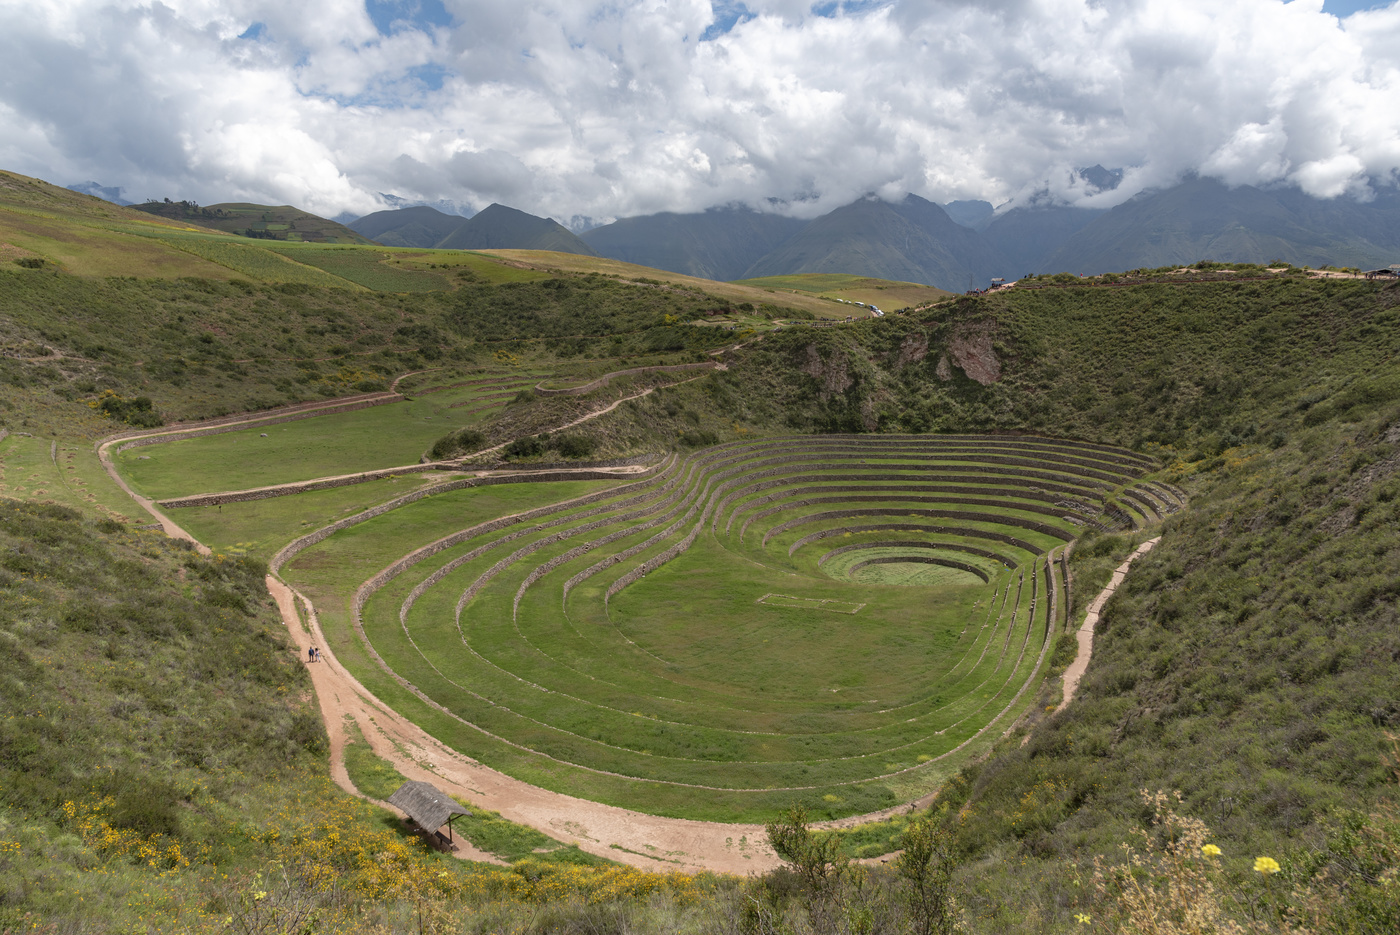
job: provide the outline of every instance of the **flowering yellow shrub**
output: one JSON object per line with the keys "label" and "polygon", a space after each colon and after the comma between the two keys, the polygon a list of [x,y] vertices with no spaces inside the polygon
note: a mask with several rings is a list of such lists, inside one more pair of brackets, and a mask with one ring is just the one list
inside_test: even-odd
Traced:
{"label": "flowering yellow shrub", "polygon": [[189,866],[191,861],[183,852],[179,842],[163,834],[144,836],[135,830],[112,827],[102,816],[116,804],[111,796],[94,801],[80,803],[65,801],[62,810],[65,818],[75,828],[86,845],[101,856],[109,858],[127,858],[156,870],[174,872]]}
{"label": "flowering yellow shrub", "polygon": [[562,899],[579,898],[590,904],[643,898],[659,892],[668,892],[681,903],[692,904],[701,897],[695,876],[678,873],[652,873],[626,866],[591,867],[526,860],[516,864],[508,870],[488,871],[473,875],[466,882],[476,898],[493,900],[505,898],[540,903]]}

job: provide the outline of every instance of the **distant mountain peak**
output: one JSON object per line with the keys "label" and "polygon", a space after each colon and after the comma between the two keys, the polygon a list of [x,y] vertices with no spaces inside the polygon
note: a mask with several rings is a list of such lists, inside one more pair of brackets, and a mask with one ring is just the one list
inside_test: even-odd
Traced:
{"label": "distant mountain peak", "polygon": [[98,182],[89,180],[84,182],[76,183],[66,186],[69,190],[99,198],[123,206],[129,206],[134,203],[123,197],[124,188],[118,187],[103,186]]}
{"label": "distant mountain peak", "polygon": [[430,207],[444,214],[470,218],[478,212],[468,203],[459,203],[446,199],[441,199],[434,201],[408,199],[391,193],[378,192],[378,197],[382,200],[392,209],[400,209],[423,206]]}
{"label": "distant mountain peak", "polygon": [[1076,169],[1076,175],[1094,188],[1098,192],[1116,190],[1123,180],[1124,170],[1120,168],[1110,170],[1105,168],[1101,165],[1097,164],[1091,167]]}

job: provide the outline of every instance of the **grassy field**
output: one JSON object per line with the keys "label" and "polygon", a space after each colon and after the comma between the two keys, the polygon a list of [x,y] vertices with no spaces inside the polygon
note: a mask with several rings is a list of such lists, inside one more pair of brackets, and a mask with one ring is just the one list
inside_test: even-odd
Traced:
{"label": "grassy field", "polygon": [[445,277],[437,273],[403,268],[391,264],[391,254],[381,248],[358,246],[333,246],[278,244],[268,245],[268,249],[298,263],[316,267],[343,279],[374,291],[395,293],[444,291],[451,287]]}
{"label": "grassy field", "polygon": [[242,489],[417,463],[426,448],[444,433],[480,420],[486,413],[469,414],[468,410],[493,402],[480,398],[501,392],[488,387],[464,387],[365,409],[269,425],[256,424],[246,429],[130,449],[115,456],[115,461],[134,488],[151,497],[165,498],[199,493]]}
{"label": "grassy field", "polygon": [[[344,614],[355,586],[401,554],[487,516],[479,490],[444,494],[334,535],[291,562],[285,574],[323,607],[322,625],[336,653],[366,685],[450,745],[516,777],[560,791],[658,813],[724,821],[758,816],[795,799],[823,816],[868,811],[931,788],[983,744],[984,726],[1013,720],[1031,703],[1062,612],[1046,591],[1049,573],[1039,552],[1074,538],[1073,524],[1034,512],[1035,501],[1015,499],[1015,473],[956,490],[980,496],[957,528],[921,527],[933,548],[914,552],[967,560],[990,578],[926,564],[861,581],[843,573],[856,560],[912,554],[868,534],[843,534],[824,519],[805,520],[823,490],[852,505],[875,500],[869,515],[920,516],[959,504],[919,492],[951,487],[758,483],[736,488],[715,516],[715,531],[604,602],[604,590],[623,570],[675,542],[680,532],[654,532],[701,491],[706,471],[679,486],[649,480],[602,504],[562,508],[527,525],[469,537],[412,566],[373,594],[364,611],[363,628],[379,657],[441,707],[428,707],[372,663]],[[952,440],[933,443],[891,442],[874,447],[844,440],[814,463],[797,440],[733,450],[740,476],[765,477],[763,452],[789,452],[800,470],[867,471],[870,480],[928,479],[929,471],[957,478],[977,463],[983,448]],[[971,554],[1011,529],[1023,546],[998,545],[1006,560]],[[1123,469],[1091,452],[1079,461],[1105,477]],[[551,490],[512,494],[514,504],[547,505]],[[1018,440],[1006,452],[1046,451],[1053,469],[1056,448]],[[823,550],[840,543],[842,558],[828,569],[816,567]],[[609,554],[625,562],[595,578],[581,573],[610,566]],[[473,592],[458,623],[454,610],[465,589]],[[559,590],[566,577],[578,582],[566,601]],[[404,603],[431,575],[435,583]]]}
{"label": "grassy field", "polygon": [[379,504],[445,480],[445,475],[426,473],[385,478],[351,486],[302,493],[271,499],[224,504],[220,506],[181,508],[168,514],[199,540],[219,552],[231,555],[247,555],[266,562],[284,545],[301,535]]}
{"label": "grassy field", "polygon": [[[859,302],[876,306],[888,312],[904,307],[917,307],[944,299],[951,295],[947,291],[919,284],[884,280],[845,274],[795,274],[737,281],[733,284],[772,292],[812,294],[833,301],[851,303]],[[861,310],[847,308],[847,315]]]}
{"label": "grassy field", "polygon": [[845,317],[833,304],[807,294],[789,294],[778,296],[764,289],[744,285],[711,281],[609,259],[543,251],[511,250],[493,250],[489,255],[538,269],[601,274],[629,279],[643,279],[673,284],[687,288],[698,289],[736,304],[748,303],[757,307],[768,305],[776,306],[777,317],[789,317],[782,311],[795,309],[810,313],[819,318]]}

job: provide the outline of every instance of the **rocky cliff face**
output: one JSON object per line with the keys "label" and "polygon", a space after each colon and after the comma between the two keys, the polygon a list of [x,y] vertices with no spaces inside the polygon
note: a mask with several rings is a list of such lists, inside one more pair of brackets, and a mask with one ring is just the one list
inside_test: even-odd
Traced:
{"label": "rocky cliff face", "polygon": [[[961,325],[954,333],[949,344],[949,349],[954,361],[968,377],[985,386],[995,382],[1001,378],[1001,363],[993,347],[993,336],[996,326],[995,320]],[[940,361],[940,372],[944,362]]]}

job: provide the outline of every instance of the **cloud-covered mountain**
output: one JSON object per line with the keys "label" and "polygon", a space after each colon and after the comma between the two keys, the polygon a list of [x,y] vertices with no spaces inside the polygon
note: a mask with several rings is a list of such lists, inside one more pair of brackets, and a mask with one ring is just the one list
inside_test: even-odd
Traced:
{"label": "cloud-covered mountain", "polygon": [[991,277],[1006,275],[1008,262],[976,232],[955,223],[941,207],[915,195],[909,195],[895,205],[876,197],[865,197],[814,220],[781,246],[761,258],[746,271],[744,279],[793,273],[846,273],[925,284],[960,292],[972,285],[983,287]]}
{"label": "cloud-covered mountain", "polygon": [[[1316,0],[1123,0],[1018,0],[1014,2],[729,0],[531,0],[521,3],[339,3],[329,16],[322,5],[224,0],[67,0],[61,3],[0,3],[0,163],[29,174],[83,179],[190,200],[297,204],[328,218],[383,209],[382,191],[428,205],[508,203],[538,215],[572,219],[702,211],[711,205],[787,203],[793,215],[811,219],[872,191],[1006,204],[1050,179],[1057,199],[1106,209],[1139,191],[1169,187],[1192,172],[1234,185],[1289,186],[1317,196],[1369,198],[1372,189],[1393,188],[1400,165],[1400,4],[1334,17]],[[1110,199],[1061,181],[1077,165],[1127,166],[1122,186]]]}
{"label": "cloud-covered mountain", "polygon": [[757,258],[769,253],[806,226],[805,221],[774,214],[760,213],[747,208],[722,208],[694,214],[663,213],[623,219],[585,232],[581,238],[601,255],[649,267],[715,280],[726,281],[741,278]]}
{"label": "cloud-covered mountain", "polygon": [[65,186],[70,190],[100,198],[121,206],[129,206],[134,203],[123,198],[123,189],[111,186],[103,186],[99,183],[94,181],[86,181]]}
{"label": "cloud-covered mountain", "polygon": [[555,221],[531,215],[520,210],[494,203],[470,219],[466,220],[436,245],[443,249],[484,250],[495,249],[523,249],[546,250],[592,256],[598,255],[584,241]]}
{"label": "cloud-covered mountain", "polygon": [[1294,189],[1263,190],[1250,186],[1228,187],[1212,179],[1193,179],[1163,191],[1141,194],[1101,215],[1072,235],[1042,261],[1037,272],[1067,271],[1086,274],[1189,263],[1204,259],[1228,262],[1266,262],[1277,258],[1301,265],[1327,265],[1375,267],[1400,261],[1400,194],[1388,189],[1367,204],[1343,197],[1329,200],[1308,197]]}
{"label": "cloud-covered mountain", "polygon": [[1058,205],[1015,207],[997,216],[981,230],[983,237],[1008,260],[1008,278],[1015,278],[1031,272],[1039,272],[1048,257],[1078,231],[1103,214],[1104,210]]}

